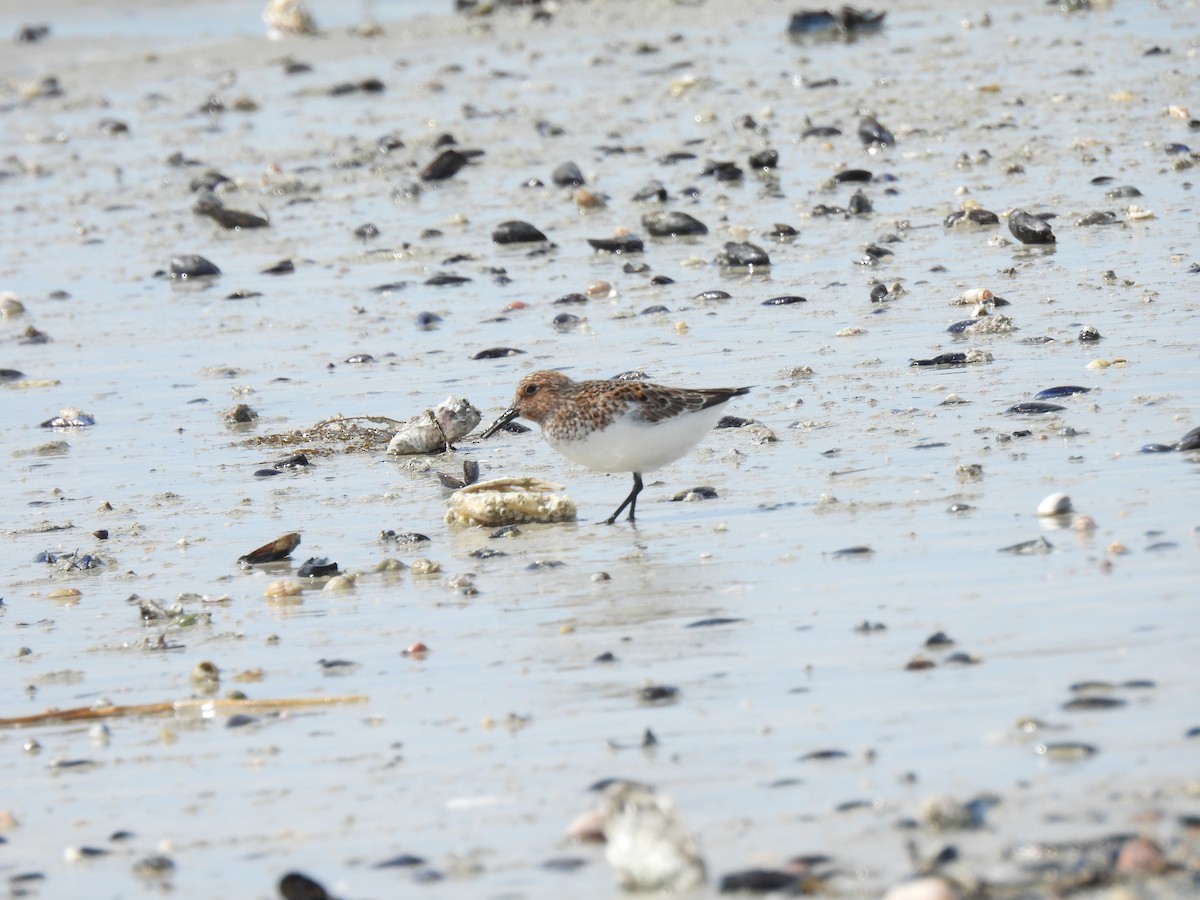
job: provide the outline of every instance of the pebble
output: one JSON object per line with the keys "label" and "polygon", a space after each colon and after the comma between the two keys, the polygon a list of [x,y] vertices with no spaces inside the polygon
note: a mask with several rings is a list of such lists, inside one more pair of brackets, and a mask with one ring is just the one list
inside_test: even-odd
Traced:
{"label": "pebble", "polygon": [[545,234],[530,223],[518,220],[509,220],[499,224],[493,231],[491,236],[493,243],[500,245],[523,243],[545,242],[548,240]]}
{"label": "pebble", "polygon": [[731,242],[724,243],[724,248],[713,261],[718,265],[724,268],[743,268],[752,269],[766,268],[770,266],[770,260],[768,255],[760,246],[747,242]]}
{"label": "pebble", "polygon": [[1028,245],[1051,244],[1057,242],[1050,225],[1046,221],[1023,210],[1015,210],[1008,216],[1008,225],[1010,233],[1020,241]]}
{"label": "pebble", "polygon": [[657,237],[671,237],[704,235],[708,233],[708,228],[701,222],[689,214],[676,211],[658,211],[645,214],[641,218],[642,225],[650,235]]}
{"label": "pebble", "polygon": [[446,180],[454,176],[468,164],[469,160],[465,154],[453,148],[449,148],[444,150],[421,170],[420,177],[423,181],[441,181]]}
{"label": "pebble", "polygon": [[193,254],[173,257],[169,262],[168,273],[171,279],[185,280],[200,278],[212,278],[221,275],[221,270],[214,264],[203,256]]}

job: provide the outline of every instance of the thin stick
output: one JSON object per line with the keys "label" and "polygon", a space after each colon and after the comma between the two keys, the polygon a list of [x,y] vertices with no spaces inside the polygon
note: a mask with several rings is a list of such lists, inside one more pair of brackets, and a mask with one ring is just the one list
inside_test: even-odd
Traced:
{"label": "thin stick", "polygon": [[245,699],[196,699],[132,705],[113,705],[101,707],[80,707],[62,710],[52,710],[32,715],[0,719],[0,728],[17,728],[37,725],[54,724],[115,718],[145,716],[162,716],[180,713],[225,713],[250,711],[263,712],[277,710],[367,702],[366,695],[343,695],[329,697],[267,699],[263,700]]}

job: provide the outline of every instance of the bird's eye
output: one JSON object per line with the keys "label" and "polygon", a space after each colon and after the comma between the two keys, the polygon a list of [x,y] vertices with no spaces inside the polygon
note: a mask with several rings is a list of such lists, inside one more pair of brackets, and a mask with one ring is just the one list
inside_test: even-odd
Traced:
{"label": "bird's eye", "polygon": [[534,384],[528,384],[524,389],[524,396],[531,396],[535,394],[538,390],[538,385]]}

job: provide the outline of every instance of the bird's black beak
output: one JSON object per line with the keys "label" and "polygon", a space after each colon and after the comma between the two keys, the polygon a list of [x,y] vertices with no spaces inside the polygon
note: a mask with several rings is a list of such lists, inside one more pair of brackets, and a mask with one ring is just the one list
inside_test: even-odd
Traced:
{"label": "bird's black beak", "polygon": [[486,439],[490,437],[518,416],[520,411],[515,407],[510,407],[501,414],[481,435],[481,439]]}

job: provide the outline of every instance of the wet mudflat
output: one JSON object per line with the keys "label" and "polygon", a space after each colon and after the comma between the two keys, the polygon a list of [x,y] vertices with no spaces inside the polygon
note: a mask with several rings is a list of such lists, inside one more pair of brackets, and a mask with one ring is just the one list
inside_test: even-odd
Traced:
{"label": "wet mudflat", "polygon": [[[0,18],[0,34],[48,19],[49,37],[9,47],[3,72],[0,289],[13,293],[0,321],[7,478],[1,618],[9,663],[0,717],[189,701],[179,708],[0,731],[1,863],[10,893],[275,897],[281,875],[300,869],[341,897],[611,896],[620,891],[601,845],[569,841],[567,825],[603,800],[587,788],[608,777],[644,782],[670,797],[705,858],[709,894],[742,869],[787,870],[828,895],[876,897],[923,867],[955,879],[962,895],[1191,896],[1196,872],[1197,456],[1172,446],[1197,424],[1195,10],[1124,7],[1087,9],[1003,3],[978,12],[914,1],[857,41],[786,33],[793,9],[774,3],[669,5],[612,3],[564,3],[554,15],[376,17],[382,31],[330,18],[324,37],[267,42],[254,9],[108,19],[84,3]],[[593,474],[558,457],[534,433],[459,440],[450,453],[395,457],[374,440],[337,440],[313,428],[340,415],[409,419],[455,395],[493,418],[524,374],[548,367],[589,379],[634,370],[678,386],[756,386],[728,410],[761,425],[717,429],[686,459],[647,476],[636,527],[597,525],[628,491],[628,476]],[[485,478],[531,476],[563,484],[581,512],[577,522],[496,530],[445,524],[450,477],[470,460]],[[289,532],[302,538],[286,560],[245,565],[238,558]],[[202,255],[221,275],[171,279],[172,259]],[[298,575],[311,556],[358,577],[352,584]],[[515,221],[534,226],[547,240],[498,243]],[[1065,492],[1073,511],[1038,517],[1040,502]],[[1166,858],[1119,853],[1137,835]],[[716,497],[670,502],[696,486]]]}

